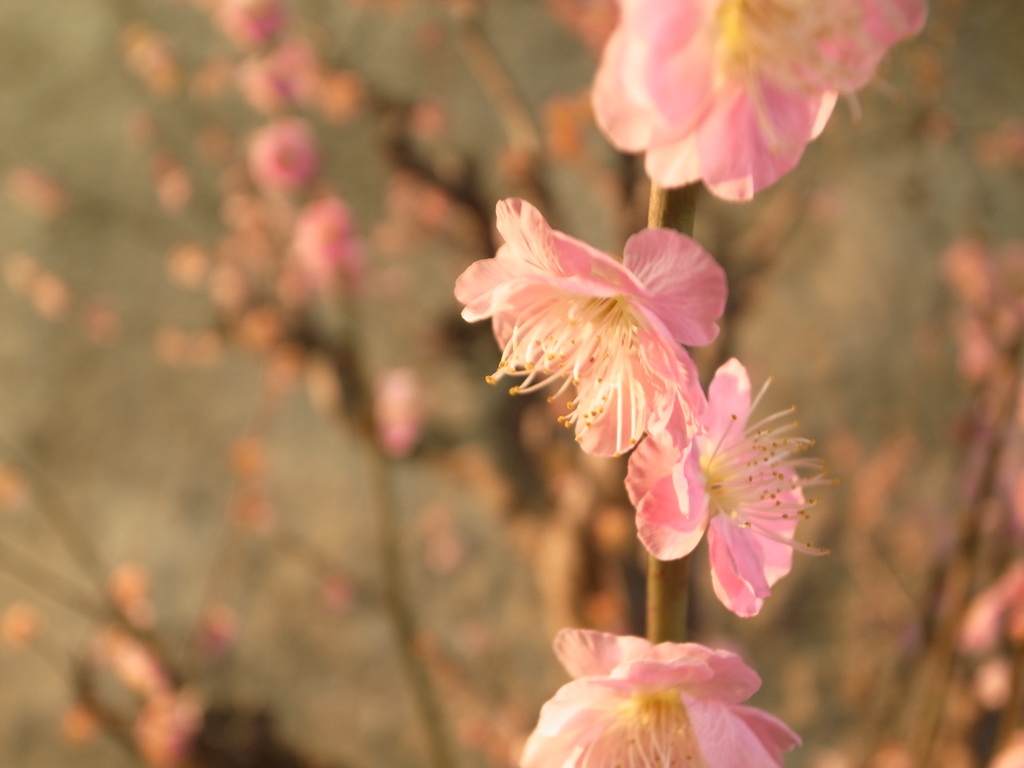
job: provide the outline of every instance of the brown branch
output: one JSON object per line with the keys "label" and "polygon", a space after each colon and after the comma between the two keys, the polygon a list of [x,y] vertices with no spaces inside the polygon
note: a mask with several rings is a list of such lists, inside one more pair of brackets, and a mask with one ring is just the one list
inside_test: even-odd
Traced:
{"label": "brown branch", "polygon": [[995,400],[994,412],[984,426],[979,476],[960,512],[957,542],[949,561],[937,570],[942,576],[935,581],[942,586],[931,602],[933,613],[925,618],[926,641],[909,694],[903,701],[919,703],[917,709],[910,709],[913,719],[909,726],[908,745],[916,765],[927,768],[944,717],[946,694],[954,670],[957,638],[973,592],[976,561],[981,542],[981,526],[983,507],[996,491],[998,471],[1017,400],[1020,378],[1019,371],[1024,344],[1019,342],[1005,357],[1005,375],[996,381],[988,391]]}
{"label": "brown branch", "polygon": [[515,194],[533,201],[547,213],[550,221],[555,219],[551,198],[542,181],[542,142],[533,117],[507,69],[497,55],[480,22],[478,6],[472,2],[448,3],[449,14],[454,26],[458,44],[470,71],[493,106],[503,128],[509,149],[513,154],[518,165],[518,171],[513,180],[518,188]]}
{"label": "brown branch", "polygon": [[[689,556],[667,562],[648,554],[647,603],[647,637],[652,642],[681,642],[686,639],[689,580]],[[692,237],[695,218],[698,185],[693,184],[675,189],[666,189],[652,183],[648,222],[649,228],[669,227]]]}

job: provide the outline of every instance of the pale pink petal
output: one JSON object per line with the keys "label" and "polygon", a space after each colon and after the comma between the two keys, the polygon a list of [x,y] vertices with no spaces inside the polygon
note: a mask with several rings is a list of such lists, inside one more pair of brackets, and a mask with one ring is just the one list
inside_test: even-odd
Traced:
{"label": "pale pink petal", "polygon": [[817,111],[811,133],[811,140],[816,139],[823,131],[833,111],[838,99],[838,91],[829,91],[822,95],[820,104]]}
{"label": "pale pink petal", "polygon": [[706,345],[718,335],[717,319],[722,315],[725,307],[727,288],[724,270],[692,239],[672,229],[645,229],[629,238],[624,249],[624,264],[646,288],[648,293],[643,303],[664,323],[675,340],[686,345]]}
{"label": "pale pink petal", "polygon": [[651,650],[651,643],[641,638],[628,636],[624,637],[594,630],[576,629],[562,629],[556,636],[554,643],[555,655],[573,678],[579,678],[610,675],[615,667],[627,660],[641,658]]}
{"label": "pale pink petal", "polygon": [[737,654],[722,650],[710,652],[705,660],[712,673],[708,681],[687,688],[687,693],[707,699],[712,699],[728,704],[734,704],[748,699],[761,688],[761,679]]}
{"label": "pale pink petal", "polygon": [[667,349],[660,346],[648,345],[644,350],[645,361],[656,385],[655,408],[649,419],[647,428],[650,433],[662,440],[668,440],[681,449],[689,444],[690,439],[702,429],[699,419],[706,409],[707,401],[699,382],[699,376],[695,365],[685,350],[675,345]]}
{"label": "pale pink petal", "polygon": [[761,735],[767,735],[763,723],[758,723],[759,733],[753,731],[744,717],[737,715],[734,707],[712,700],[687,698],[686,702],[689,715],[704,759],[709,768],[781,768],[782,763],[776,755],[783,749],[789,748],[789,734],[780,732],[770,734],[776,741],[767,746],[761,740]]}
{"label": "pale pink petal", "polygon": [[751,408],[751,387],[748,373],[743,365],[734,357],[718,368],[709,387],[708,397],[710,406],[704,417],[708,435],[707,440],[714,443],[721,441],[726,446],[742,439]]}
{"label": "pale pink petal", "polygon": [[[674,560],[689,554],[702,538],[707,521],[707,507],[704,501],[704,491],[697,454],[689,446],[667,475],[654,483],[637,503],[637,525],[639,538],[650,553],[660,560]],[[633,477],[634,490],[639,485],[638,480],[652,473],[642,465],[659,461],[654,441],[648,440],[638,448],[630,458],[629,472]],[[627,475],[627,488],[631,484]]]}
{"label": "pale pink petal", "polygon": [[713,588],[717,596],[728,609],[741,616],[753,616],[760,611],[764,598],[770,594],[770,588],[764,573],[763,553],[754,535],[719,517],[714,517],[708,528],[709,549],[711,564]]}
{"label": "pale pink petal", "polygon": [[650,437],[642,442],[630,456],[625,484],[626,489],[632,504],[636,507],[647,493],[651,492],[656,484],[671,476],[674,467],[682,457],[682,451],[670,441]]}
{"label": "pale pink petal", "polygon": [[621,691],[585,680],[577,680],[565,685],[542,707],[537,727],[525,744],[519,765],[523,768],[563,768],[574,763],[573,755],[579,755],[588,744],[598,739],[612,717],[615,708],[623,702]]}
{"label": "pale pink petal", "polygon": [[883,47],[887,47],[901,39],[915,35],[923,28],[927,15],[927,8],[923,0],[861,0],[865,11],[867,32]]}
{"label": "pale pink petal", "polygon": [[685,686],[685,693],[700,698],[713,699],[727,704],[748,700],[761,686],[760,677],[737,655],[728,651],[714,650],[695,643],[661,643],[653,647],[652,659],[670,666],[684,665],[692,667],[698,663],[703,672],[690,674],[690,681]]}
{"label": "pale pink petal", "polygon": [[672,661],[652,660],[638,660],[616,670],[616,675],[643,689],[668,689],[682,687],[689,691],[712,679],[713,672],[702,659],[694,659],[683,657]]}
{"label": "pale pink petal", "polygon": [[[759,529],[768,533],[777,539],[770,538],[759,534],[758,539],[764,559],[764,574],[769,585],[773,585],[791,571],[794,548],[792,541],[800,518],[795,515],[786,518],[781,517],[757,522]],[[797,489],[784,495],[780,495],[779,500],[784,504],[792,503],[798,506],[803,504],[803,494]]]}
{"label": "pale pink petal", "polygon": [[502,307],[501,302],[507,295],[513,281],[530,274],[532,268],[526,262],[511,258],[500,258],[500,251],[499,256],[491,259],[485,259],[474,262],[460,275],[455,284],[455,297],[466,306],[461,314],[466,321],[473,322],[490,317]]}
{"label": "pale pink petal", "polygon": [[647,68],[641,73],[660,120],[668,126],[653,136],[655,144],[664,141],[668,132],[674,138],[687,131],[696,123],[711,96],[715,75],[715,49],[718,43],[713,20],[716,2],[700,0],[684,3],[668,3],[656,0],[643,16],[627,27],[633,30],[633,45],[642,51]]}
{"label": "pale pink petal", "polygon": [[755,192],[771,184],[797,164],[814,128],[820,100],[797,93],[787,92],[762,79],[754,92],[735,83],[724,84],[713,109],[702,123],[698,135],[698,147],[701,158],[702,175],[710,190],[726,200],[749,200]]}
{"label": "pale pink petal", "polygon": [[759,709],[747,706],[738,705],[731,708],[732,712],[742,720],[760,742],[765,749],[781,766],[783,753],[792,749],[802,744],[800,737],[778,719]]}
{"label": "pale pink petal", "polygon": [[584,254],[568,249],[555,249],[553,241],[552,230],[538,210],[529,202],[519,199],[505,199],[496,204],[497,229],[516,256],[543,270],[556,274],[577,274],[588,271]]}
{"label": "pale pink petal", "polygon": [[614,707],[622,698],[623,684],[609,685],[607,680],[578,679],[563,685],[551,699],[542,708],[537,728],[538,734],[551,735],[565,729],[571,725],[580,726],[580,714],[589,711],[597,712],[610,706]]}
{"label": "pale pink petal", "polygon": [[697,139],[698,135],[696,129],[672,141],[650,145],[645,157],[645,169],[649,177],[663,187],[672,188],[683,186],[701,180],[702,166]]}
{"label": "pale pink petal", "polygon": [[592,91],[592,100],[595,120],[615,147],[621,151],[632,152],[640,151],[650,142],[657,116],[647,99],[627,84],[635,78],[630,76],[630,63],[637,59],[627,57],[628,43],[625,33],[621,27],[612,34],[605,48]]}

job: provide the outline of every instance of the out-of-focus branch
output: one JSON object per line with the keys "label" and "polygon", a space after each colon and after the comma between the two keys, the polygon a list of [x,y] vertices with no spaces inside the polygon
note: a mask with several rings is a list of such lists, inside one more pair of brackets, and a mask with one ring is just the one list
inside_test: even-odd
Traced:
{"label": "out-of-focus branch", "polygon": [[371,380],[363,362],[359,332],[362,327],[357,300],[350,296],[342,300],[347,316],[347,342],[344,346],[344,365],[348,370],[349,385],[347,406],[353,422],[363,434],[367,449],[363,452],[365,457],[366,482],[377,523],[377,542],[382,579],[383,604],[391,621],[401,665],[410,687],[426,735],[430,768],[458,768],[457,757],[450,738],[441,700],[420,648],[421,641],[403,564],[398,501],[395,496],[389,460],[377,436]]}
{"label": "out-of-focus branch", "polygon": [[960,512],[957,544],[949,560],[939,568],[938,588],[929,604],[932,613],[925,618],[925,645],[912,683],[911,692],[903,701],[918,704],[907,711],[910,716],[908,746],[916,765],[925,768],[931,764],[932,751],[943,720],[947,700],[945,695],[954,669],[957,638],[972,595],[978,553],[980,548],[983,505],[995,494],[999,467],[1019,394],[1021,358],[1024,353],[1024,344],[1019,342],[1005,356],[1004,375],[997,377],[988,393],[992,403],[990,412],[982,422],[982,442],[978,477]]}
{"label": "out-of-focus branch", "polygon": [[33,492],[34,507],[56,532],[65,547],[100,593],[104,593],[106,589],[107,569],[92,539],[80,525],[59,494],[58,490],[50,484],[43,470],[33,458],[5,440],[0,439],[0,443],[8,453],[15,454],[21,458],[21,464],[34,475]]}
{"label": "out-of-focus branch", "polygon": [[112,614],[106,606],[83,592],[76,584],[60,573],[36,561],[0,539],[0,570],[57,603],[84,616],[94,620],[108,620],[112,618]]}
{"label": "out-of-focus branch", "polygon": [[516,166],[513,180],[518,188],[516,194],[531,200],[547,212],[549,221],[555,218],[551,200],[542,181],[542,142],[534,120],[506,67],[500,61],[485,33],[480,21],[478,4],[472,1],[448,2],[449,13],[453,23],[458,43],[470,71],[494,107],[502,126]]}

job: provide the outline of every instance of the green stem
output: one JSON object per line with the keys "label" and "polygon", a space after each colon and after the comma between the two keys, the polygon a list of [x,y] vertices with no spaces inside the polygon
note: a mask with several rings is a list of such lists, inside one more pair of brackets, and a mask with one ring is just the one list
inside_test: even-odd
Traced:
{"label": "green stem", "polygon": [[648,227],[673,228],[691,237],[694,230],[698,185],[694,184],[672,189],[666,189],[652,184],[649,207],[648,222]]}
{"label": "green stem", "polygon": [[[686,638],[688,595],[689,558],[667,561],[662,561],[648,554],[647,607],[647,637],[652,642],[683,642]],[[674,189],[666,189],[652,184],[648,220],[648,226],[652,228],[666,227],[675,229],[689,236],[693,234],[698,186],[694,184]]]}
{"label": "green stem", "polygon": [[686,638],[686,622],[688,598],[689,557],[668,561],[660,561],[652,555],[648,555],[647,610],[647,636],[652,643],[669,642],[683,642]]}

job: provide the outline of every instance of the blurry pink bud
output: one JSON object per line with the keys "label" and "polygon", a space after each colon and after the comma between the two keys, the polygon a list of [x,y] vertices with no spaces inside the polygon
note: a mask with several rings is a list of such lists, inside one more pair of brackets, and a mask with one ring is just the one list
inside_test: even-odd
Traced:
{"label": "blurry pink bud", "polygon": [[8,196],[17,204],[31,213],[45,219],[54,219],[64,211],[67,205],[67,196],[62,186],[49,175],[35,168],[21,167],[13,170],[8,174],[6,183]]}
{"label": "blurry pink bud", "polygon": [[146,763],[154,768],[173,768],[183,766],[202,723],[203,707],[196,694],[187,690],[165,693],[147,699],[134,724],[134,735],[136,743]]}
{"label": "blurry pink bud", "polygon": [[317,170],[318,159],[314,136],[308,124],[300,118],[290,118],[272,122],[256,132],[250,138],[248,156],[250,172],[257,184],[268,189],[283,191],[296,191],[309,181]]}
{"label": "blurry pink bud", "polygon": [[192,199],[192,182],[185,168],[170,156],[161,156],[155,160],[153,170],[156,195],[161,208],[168,213],[179,213],[184,210]]}
{"label": "blurry pink bud", "polygon": [[343,574],[337,572],[333,572],[324,577],[321,583],[321,597],[325,605],[329,608],[340,613],[349,609],[355,602],[357,595],[355,587],[349,578]]}
{"label": "blurry pink bud", "polygon": [[384,374],[377,386],[375,402],[375,414],[379,440],[386,453],[394,457],[403,457],[409,455],[420,439],[423,419],[421,386],[414,370],[407,368],[395,368]]}
{"label": "blurry pink bud", "polygon": [[98,662],[109,667],[113,673],[128,689],[136,692],[145,697],[151,697],[170,690],[170,681],[167,674],[154,654],[139,641],[118,629],[108,628],[99,634],[95,643],[94,653]]}
{"label": "blurry pink bud", "polygon": [[971,687],[975,697],[984,708],[990,711],[996,711],[1005,705],[1009,698],[1011,690],[1011,681],[1013,677],[1012,666],[1008,659],[1004,656],[997,656],[980,665],[974,672]]}
{"label": "blurry pink bud", "polygon": [[972,308],[983,309],[990,303],[992,291],[992,263],[985,247],[982,243],[974,239],[965,238],[956,241],[947,248],[942,257],[943,271],[947,282],[965,304]]}
{"label": "blurry pink bud", "polygon": [[0,634],[7,645],[13,649],[21,649],[32,643],[38,634],[40,621],[37,609],[28,603],[16,602],[5,611],[0,622]]}
{"label": "blurry pink bud", "polygon": [[318,64],[314,53],[306,44],[299,42],[289,42],[279,46],[262,58],[251,58],[241,65],[238,72],[239,86],[246,101],[254,110],[266,114],[274,114],[284,111],[293,105],[307,102],[315,93],[319,80]]}
{"label": "blurry pink bud", "polygon": [[6,464],[0,463],[0,511],[8,511],[12,512],[21,510],[27,503],[29,498],[29,491],[27,482],[18,470]]}
{"label": "blurry pink bud", "polygon": [[350,287],[358,283],[363,273],[363,253],[362,246],[356,234],[350,209],[339,197],[331,196],[312,202],[303,208],[296,223],[293,247],[302,269],[312,282],[321,288],[329,288],[339,281]]}
{"label": "blurry pink bud", "polygon": [[122,50],[126,66],[154,93],[159,96],[169,96],[178,89],[181,77],[180,67],[169,42],[159,33],[139,23],[132,23],[125,28],[121,37]]}
{"label": "blurry pink bud", "polygon": [[61,721],[61,733],[71,744],[83,744],[91,740],[99,729],[99,725],[96,714],[92,708],[82,703],[76,703],[66,710]]}
{"label": "blurry pink bud", "polygon": [[230,606],[218,603],[210,606],[204,612],[202,618],[200,641],[203,651],[212,656],[219,656],[226,652],[235,644],[238,634],[238,626],[237,615]]}
{"label": "blurry pink bud", "polygon": [[1013,736],[1008,745],[996,755],[989,768],[1024,768],[1024,731],[1017,731]]}
{"label": "blurry pink bud", "polygon": [[216,13],[216,21],[223,34],[237,44],[246,47],[263,45],[282,29],[286,21],[286,14],[281,0],[222,0],[219,8]]}
{"label": "blurry pink bud", "polygon": [[960,644],[964,651],[978,653],[992,648],[999,640],[1004,616],[1010,614],[1012,629],[1019,630],[1020,614],[1024,612],[1024,561],[1015,563],[997,582],[977,595],[970,604],[961,627]]}
{"label": "blurry pink bud", "polygon": [[109,592],[114,603],[132,625],[145,628],[152,627],[156,615],[149,599],[149,580],[145,571],[138,563],[128,562],[118,566],[111,575],[109,582]]}

